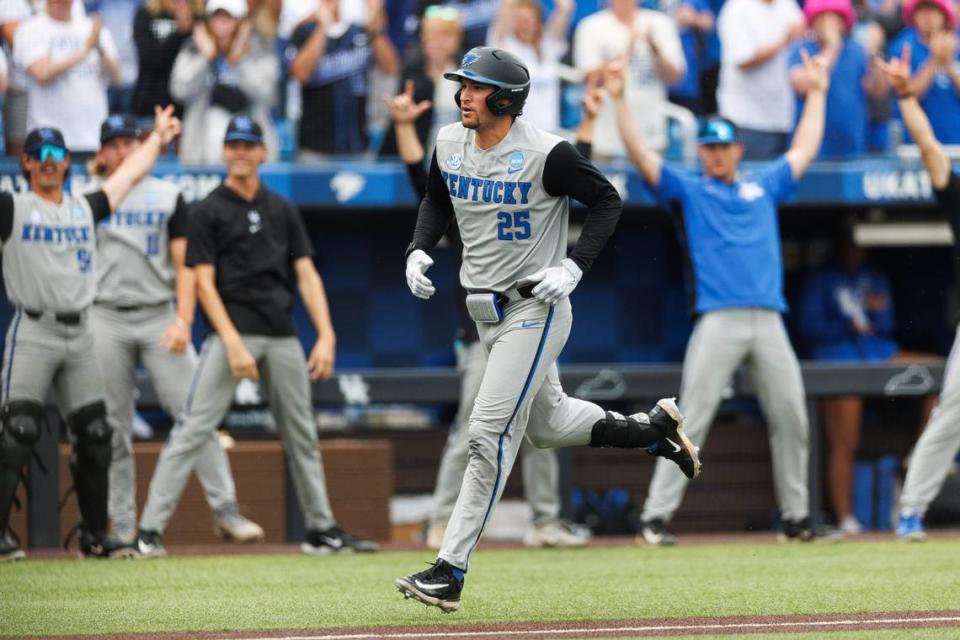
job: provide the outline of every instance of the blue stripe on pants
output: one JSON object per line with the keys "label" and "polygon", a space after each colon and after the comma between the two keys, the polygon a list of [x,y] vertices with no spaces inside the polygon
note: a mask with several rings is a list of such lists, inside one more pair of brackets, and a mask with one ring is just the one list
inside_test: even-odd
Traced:
{"label": "blue stripe on pants", "polygon": [[526,396],[540,360],[551,324],[555,308],[551,306],[548,313],[535,357],[517,402],[498,441],[497,468],[493,490],[477,537],[470,549],[469,557],[478,544],[491,513],[495,505],[496,497],[503,472],[503,447],[504,439],[508,434],[513,421]]}
{"label": "blue stripe on pants", "polygon": [[4,390],[3,398],[4,402],[9,401],[9,397],[11,382],[13,361],[19,323],[22,316],[21,310],[17,308],[14,319],[12,322],[12,330],[9,335],[9,343],[6,345],[9,349],[9,357],[5,373]]}

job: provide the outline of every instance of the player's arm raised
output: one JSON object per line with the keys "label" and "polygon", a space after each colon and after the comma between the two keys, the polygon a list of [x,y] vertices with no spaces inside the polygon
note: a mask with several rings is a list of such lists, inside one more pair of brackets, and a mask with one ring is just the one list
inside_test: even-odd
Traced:
{"label": "player's arm raised", "polygon": [[661,176],[663,161],[660,155],[648,149],[645,145],[640,132],[629,109],[625,95],[625,65],[623,61],[617,61],[606,68],[604,72],[604,87],[615,103],[618,127],[622,140],[628,156],[649,186],[654,189],[658,187]]}
{"label": "player's arm raised", "polygon": [[903,121],[914,142],[919,147],[923,162],[930,176],[932,186],[938,190],[946,188],[951,172],[951,163],[945,151],[936,138],[929,121],[916,97],[910,76],[910,61],[911,51],[909,45],[904,45],[901,59],[893,58],[888,62],[877,59],[874,63],[884,74],[898,95],[899,105]]}
{"label": "player's arm raised", "polygon": [[174,115],[174,107],[170,105],[165,108],[155,107],[155,128],[143,142],[104,182],[102,190],[108,199],[111,211],[115,209],[137,182],[150,172],[163,147],[172,141],[180,133],[180,121]]}
{"label": "player's arm raised", "polygon": [[317,340],[310,353],[307,364],[312,380],[325,379],[329,378],[333,371],[335,355],[336,338],[330,314],[328,301],[322,279],[310,257],[301,257],[294,261],[294,270],[297,280],[298,288],[305,307],[309,314],[318,334]]}
{"label": "player's arm raised", "polygon": [[800,53],[802,57],[807,89],[803,111],[790,148],[785,155],[790,167],[794,179],[800,179],[819,152],[824,133],[826,108],[826,96],[830,80],[830,72],[826,59],[820,55],[812,57],[802,48]]}
{"label": "player's arm raised", "polygon": [[414,295],[422,299],[429,299],[435,292],[435,288],[424,273],[434,263],[427,252],[433,249],[446,232],[454,213],[450,195],[439,169],[436,154],[434,150],[427,186],[427,193],[421,202],[412,241],[406,251],[406,278],[408,286]]}

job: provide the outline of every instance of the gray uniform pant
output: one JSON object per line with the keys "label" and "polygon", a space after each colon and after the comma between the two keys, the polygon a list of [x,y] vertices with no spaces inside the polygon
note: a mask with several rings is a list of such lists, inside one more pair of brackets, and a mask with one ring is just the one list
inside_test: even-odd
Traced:
{"label": "gray uniform pant", "polygon": [[572,323],[572,314],[569,300],[565,299],[551,307],[532,298],[509,304],[502,322],[495,324],[478,324],[480,341],[488,356],[478,395],[469,422],[469,457],[459,496],[445,532],[439,557],[457,567],[467,570],[470,557],[496,504],[499,500],[525,434],[536,447],[553,448],[588,444],[594,424],[605,416],[604,410],[594,404],[569,397],[562,391],[556,361],[568,337]]}
{"label": "gray uniform pant", "polygon": [[[305,356],[298,338],[243,335],[241,340],[256,360],[284,445],[291,474],[308,529],[327,529],[335,524],[328,499],[320,456]],[[214,333],[205,340],[183,410],[161,454],[151,482],[147,503],[141,518],[141,528],[162,532],[175,509],[194,464],[231,405],[236,384],[231,372],[222,339]]]}
{"label": "gray uniform pant", "polygon": [[[160,337],[175,318],[174,304],[150,306],[136,311],[118,311],[106,306],[96,305],[92,308],[90,320],[101,370],[104,376],[108,417],[114,429],[112,445],[113,452],[109,480],[109,513],[114,533],[122,539],[131,539],[136,533],[136,489],[132,434],[136,396],[135,366],[141,361],[149,374],[162,409],[175,420],[183,407],[196,366],[197,356],[191,344],[184,353],[172,353],[160,345]],[[211,508],[215,513],[236,504],[236,491],[227,455],[220,444],[216,432],[212,432],[200,451],[195,471]]]}
{"label": "gray uniform pant", "polygon": [[[474,406],[487,363],[487,354],[478,340],[464,346],[457,354],[458,365],[461,375],[461,391],[459,406],[441,458],[433,499],[432,523],[446,523],[452,513],[459,493],[468,459],[469,432],[469,418]],[[525,497],[532,509],[534,521],[538,523],[558,518],[560,513],[559,482],[559,465],[555,449],[537,449],[526,439],[522,446],[522,467]]]}
{"label": "gray uniform pant", "polygon": [[[710,311],[699,318],[688,343],[683,366],[680,407],[686,417],[685,431],[694,444],[703,447],[722,395],[737,367],[743,362],[747,362],[761,407],[767,419],[776,497],[783,519],[797,520],[809,515],[808,483],[809,427],[800,367],[785,330],[780,314],[772,310],[751,308]],[[681,503],[688,481],[675,465],[665,458],[658,458],[642,516],[642,520],[662,519],[668,522]]]}
{"label": "gray uniform pant", "polygon": [[913,452],[900,498],[901,514],[924,516],[929,505],[939,494],[960,444],[960,330],[958,332],[946,364],[942,389],[938,403],[916,445]]}
{"label": "gray uniform pant", "polygon": [[77,325],[66,325],[55,320],[53,314],[48,312],[34,320],[18,308],[7,331],[3,362],[2,393],[4,404],[12,400],[30,400],[44,404],[52,382],[55,387],[61,411],[65,417],[74,411],[104,398],[103,381],[95,355],[94,340],[86,317]]}

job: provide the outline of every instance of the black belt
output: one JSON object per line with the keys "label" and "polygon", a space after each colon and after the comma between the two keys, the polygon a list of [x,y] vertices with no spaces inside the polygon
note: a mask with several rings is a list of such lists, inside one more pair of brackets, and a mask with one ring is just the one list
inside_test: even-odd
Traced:
{"label": "black belt", "polygon": [[[55,313],[54,317],[57,322],[67,325],[78,325],[81,323],[83,316],[81,312],[76,312],[74,313]],[[43,316],[44,312],[37,310],[23,309],[25,314],[32,319],[37,320]]]}
{"label": "black belt", "polygon": [[[513,302],[517,302],[518,300],[508,295],[508,293],[482,290],[469,290],[470,294],[483,293],[492,293],[497,295],[497,301],[501,308],[504,308]],[[512,289],[520,296],[520,299],[529,299],[534,297],[532,291],[537,283],[532,283]]]}
{"label": "black belt", "polygon": [[139,305],[116,305],[108,303],[104,303],[96,302],[95,304],[109,309],[114,311],[126,313],[129,312],[135,312],[159,306],[165,305],[169,302],[165,301],[164,302]]}

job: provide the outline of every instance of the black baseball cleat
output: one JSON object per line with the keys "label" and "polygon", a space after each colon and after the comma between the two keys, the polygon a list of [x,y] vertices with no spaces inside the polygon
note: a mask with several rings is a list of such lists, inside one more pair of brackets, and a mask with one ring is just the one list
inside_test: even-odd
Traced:
{"label": "black baseball cleat", "polygon": [[813,526],[809,516],[798,520],[782,519],[781,528],[778,534],[778,541],[783,542],[839,542],[843,537],[842,530],[834,527]]}
{"label": "black baseball cleat", "polygon": [[458,610],[460,606],[460,596],[464,583],[463,572],[440,558],[428,569],[410,576],[395,579],[395,585],[398,591],[403,594],[405,599],[412,598],[426,605],[439,607],[444,613],[451,613]]}
{"label": "black baseball cleat", "polygon": [[[659,457],[664,457],[675,462],[686,476],[691,479],[697,478],[701,470],[701,464],[698,456],[699,450],[687,437],[683,430],[684,417],[680,412],[673,398],[666,398],[658,401],[654,407],[646,416],[650,424],[658,428],[664,436],[645,450],[650,454]],[[643,414],[634,414],[634,418],[639,420]]]}
{"label": "black baseball cleat", "polygon": [[308,555],[324,555],[336,553],[367,553],[377,551],[379,547],[376,543],[356,537],[343,531],[335,526],[322,531],[313,529],[307,531],[306,539],[301,545],[302,552]]}
{"label": "black baseball cleat", "polygon": [[667,529],[664,521],[658,517],[641,523],[640,534],[637,538],[650,545],[659,546],[673,546],[676,542],[675,536]]}
{"label": "black baseball cleat", "polygon": [[25,553],[18,544],[5,535],[0,535],[0,562],[5,561],[12,561],[26,559],[26,554]]}
{"label": "black baseball cleat", "polygon": [[161,542],[161,536],[159,532],[152,530],[139,530],[135,544],[134,542],[139,558],[154,558],[165,557],[167,553]]}
{"label": "black baseball cleat", "polygon": [[96,534],[82,528],[80,532],[80,546],[82,557],[87,558],[110,559],[132,558],[138,556],[136,546],[132,543],[122,541],[106,533]]}

